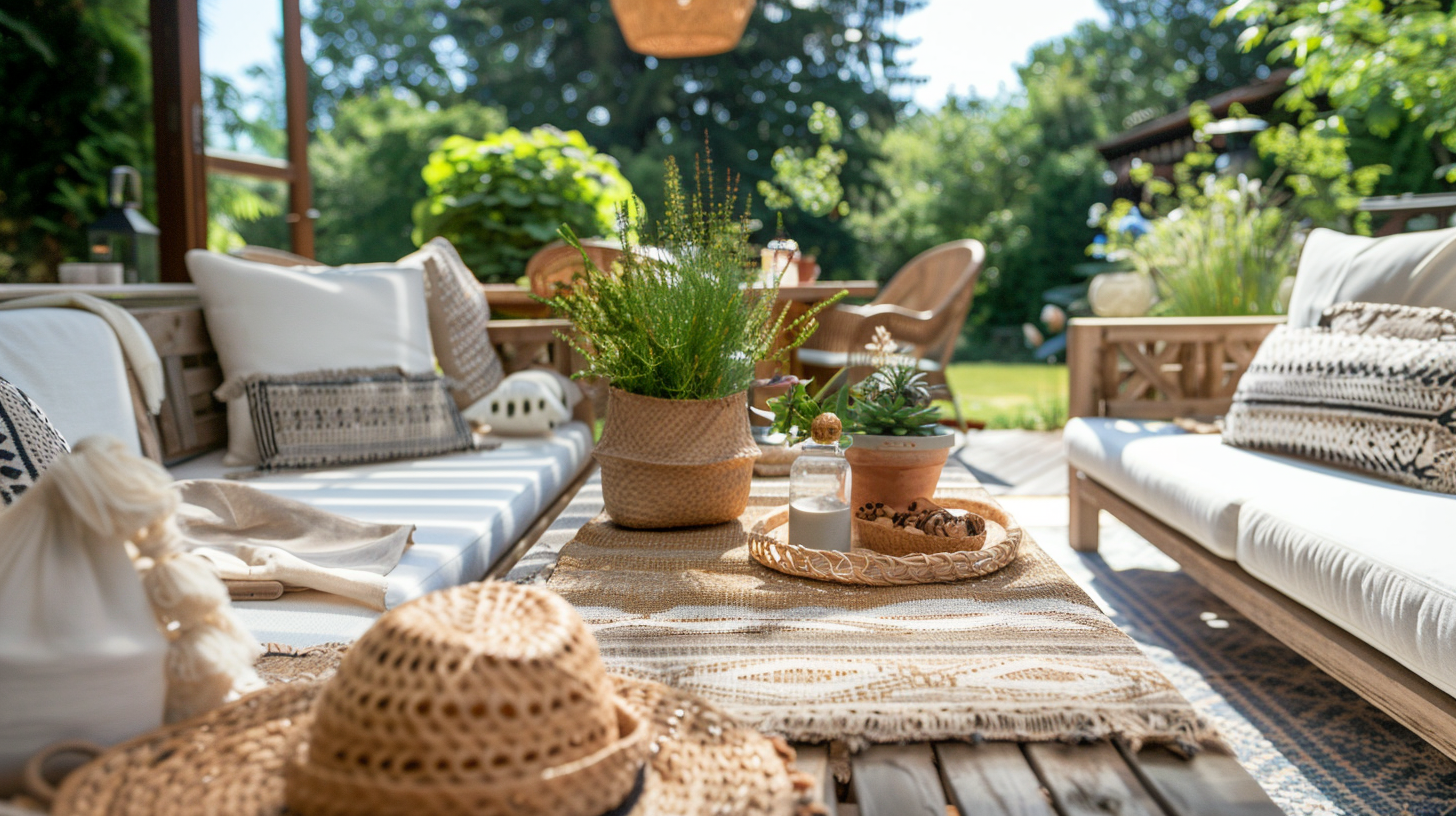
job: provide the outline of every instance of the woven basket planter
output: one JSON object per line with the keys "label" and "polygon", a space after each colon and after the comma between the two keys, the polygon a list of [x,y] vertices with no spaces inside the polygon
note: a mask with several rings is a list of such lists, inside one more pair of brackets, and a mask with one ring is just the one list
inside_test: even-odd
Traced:
{"label": "woven basket planter", "polygon": [[606,423],[594,456],[601,467],[604,507],[615,523],[630,528],[659,529],[721,523],[736,520],[747,507],[754,463],[761,453],[749,430],[746,391],[717,400],[671,400],[635,395],[613,388],[609,390]]}
{"label": "woven basket planter", "polygon": [[853,434],[853,444],[844,452],[852,470],[852,486],[851,507],[859,507],[868,502],[879,502],[899,510],[905,510],[917,497],[933,496],[941,473],[955,440],[953,434],[939,434],[931,436],[892,436]]}
{"label": "woven basket planter", "polygon": [[698,57],[724,53],[734,48],[740,41],[756,0],[612,0],[612,8],[628,46],[636,52],[661,58]]}

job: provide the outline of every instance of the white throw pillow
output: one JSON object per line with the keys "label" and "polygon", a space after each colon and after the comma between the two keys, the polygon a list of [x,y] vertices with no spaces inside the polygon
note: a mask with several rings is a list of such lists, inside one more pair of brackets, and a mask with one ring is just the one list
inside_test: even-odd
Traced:
{"label": "white throw pillow", "polygon": [[579,387],[569,379],[555,371],[544,369],[529,369],[508,375],[495,390],[467,408],[462,415],[473,424],[489,425],[491,433],[509,436],[543,436],[551,434],[555,428],[571,419],[572,410],[582,397]]}
{"label": "white throw pillow", "polygon": [[[421,270],[414,268],[355,269],[348,272],[310,271],[252,262],[195,249],[186,255],[188,268],[200,294],[208,328],[227,381],[258,375],[288,375],[313,371],[396,367],[412,375],[435,370]],[[252,465],[260,462],[245,395],[228,400],[229,445],[226,465]]]}
{"label": "white throw pillow", "polygon": [[1456,228],[1371,238],[1347,235],[1326,229],[1316,229],[1309,236],[1303,248],[1288,311],[1290,326],[1296,328],[1316,327],[1324,310],[1340,302],[1389,303],[1456,310]]}

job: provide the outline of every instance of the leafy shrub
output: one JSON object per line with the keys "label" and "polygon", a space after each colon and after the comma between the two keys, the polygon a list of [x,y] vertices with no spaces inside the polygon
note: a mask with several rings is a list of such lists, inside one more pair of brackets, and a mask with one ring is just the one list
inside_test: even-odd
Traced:
{"label": "leafy shrub", "polygon": [[593,149],[579,132],[538,126],[525,134],[514,127],[478,140],[456,135],[448,138],[430,156],[422,174],[430,193],[415,205],[413,239],[418,245],[436,235],[450,240],[479,278],[488,281],[513,281],[521,276],[531,255],[555,238],[563,223],[581,235],[609,235],[615,233],[617,208],[629,201],[633,192],[614,159]]}
{"label": "leafy shrub", "polygon": [[[145,138],[150,129],[149,65],[146,40],[147,4],[138,0],[117,0],[107,3],[53,2],[49,0],[13,0],[0,11],[0,87],[4,87],[5,101],[0,106],[0,283],[53,281],[58,262],[88,259],[85,227],[105,211],[108,174],[113,165],[129,164],[149,172],[150,157]],[[154,193],[149,177],[143,197],[149,217],[154,220]]]}
{"label": "leafy shrub", "polygon": [[[627,236],[627,250],[613,269],[603,270],[588,261],[586,271],[548,302],[579,331],[578,337],[563,337],[587,360],[582,376],[605,378],[615,387],[633,394],[668,399],[700,400],[717,399],[743,391],[753,382],[756,362],[784,356],[813,334],[815,314],[839,298],[820,303],[790,322],[786,310],[776,309],[777,287],[752,287],[759,273],[751,267],[747,214],[739,212],[736,186],[730,178],[722,200],[716,198],[711,165],[698,172],[693,194],[685,192],[676,162],[668,160],[664,180],[665,216],[645,234],[663,252],[644,252],[632,245],[633,224],[625,207],[621,210],[619,231]],[[576,241],[570,228],[562,228],[569,241]]]}
{"label": "leafy shrub", "polygon": [[398,258],[412,251],[412,205],[430,192],[419,172],[442,142],[453,134],[479,134],[499,131],[507,126],[503,112],[466,100],[432,110],[413,95],[400,92],[341,99],[334,110],[332,128],[317,132],[308,152],[314,187],[314,203],[321,213],[316,225],[319,261],[331,264],[360,263]]}
{"label": "leafy shrub", "polygon": [[1138,270],[1153,276],[1160,298],[1154,313],[1167,316],[1262,315],[1283,313],[1282,282],[1294,273],[1299,253],[1292,220],[1278,207],[1267,206],[1262,185],[1258,180],[1221,178],[1206,174],[1199,194],[1185,196],[1183,204],[1152,223],[1147,233],[1136,239],[1125,253]]}

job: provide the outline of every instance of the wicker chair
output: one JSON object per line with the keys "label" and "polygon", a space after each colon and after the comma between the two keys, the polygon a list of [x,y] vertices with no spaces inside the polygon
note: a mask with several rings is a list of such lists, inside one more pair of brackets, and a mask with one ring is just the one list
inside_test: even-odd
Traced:
{"label": "wicker chair", "polygon": [[[871,303],[864,306],[839,306],[818,316],[819,328],[797,355],[806,375],[832,375],[843,370],[851,383],[869,374],[869,356],[865,348],[880,325],[886,327],[932,383],[949,387],[944,375],[970,307],[976,282],[985,260],[985,247],[977,240],[948,242],[921,253],[899,270]],[[957,399],[950,394],[959,426],[966,427]]]}
{"label": "wicker chair", "polygon": [[[556,241],[547,245],[533,255],[527,264],[526,275],[533,293],[541,297],[550,297],[555,294],[557,285],[568,286],[575,275],[584,270],[581,252],[562,241]],[[583,239],[580,243],[584,252],[599,269],[609,270],[623,252],[620,243],[601,239]]]}

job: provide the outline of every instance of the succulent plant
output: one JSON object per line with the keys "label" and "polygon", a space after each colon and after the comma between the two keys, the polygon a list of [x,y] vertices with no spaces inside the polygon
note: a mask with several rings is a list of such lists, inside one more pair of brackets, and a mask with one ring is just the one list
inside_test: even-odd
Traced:
{"label": "succulent plant", "polygon": [[875,435],[906,435],[925,436],[935,434],[940,412],[931,404],[932,391],[924,373],[917,371],[913,365],[904,363],[890,363],[879,368],[854,388],[854,399],[851,405],[851,423],[856,432]]}

